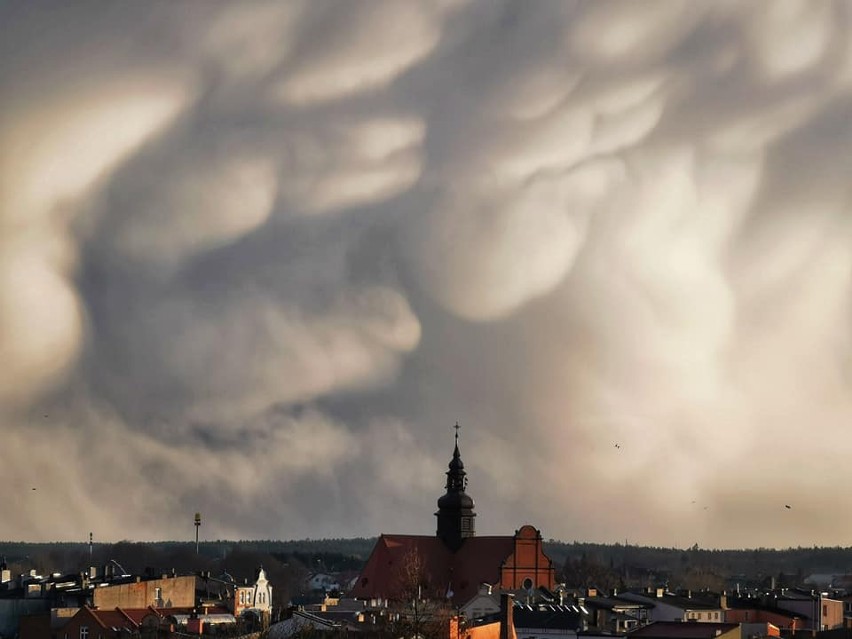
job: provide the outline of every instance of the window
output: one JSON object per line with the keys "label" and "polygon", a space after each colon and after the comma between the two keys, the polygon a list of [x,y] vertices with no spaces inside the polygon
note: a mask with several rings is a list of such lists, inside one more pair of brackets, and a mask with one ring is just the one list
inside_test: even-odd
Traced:
{"label": "window", "polygon": [[81,626],[79,632],[79,639],[88,639],[88,633],[89,635],[88,626]]}
{"label": "window", "polygon": [[245,602],[245,593],[244,591],[240,591],[239,596],[239,600],[240,604],[244,604]]}
{"label": "window", "polygon": [[533,580],[529,578],[525,578],[522,584],[523,589],[528,590],[532,589],[533,585]]}
{"label": "window", "polygon": [[162,592],[160,587],[156,587],[155,590],[155,601],[158,602],[161,600],[162,596]]}

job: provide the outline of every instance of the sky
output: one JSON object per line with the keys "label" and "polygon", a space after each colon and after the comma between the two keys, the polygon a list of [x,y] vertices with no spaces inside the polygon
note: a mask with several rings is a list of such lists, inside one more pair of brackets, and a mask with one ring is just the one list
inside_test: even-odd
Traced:
{"label": "sky", "polygon": [[202,513],[201,539],[287,539],[372,536],[382,533],[434,534],[456,422],[480,534],[509,534],[529,522],[547,539],[673,547],[736,548],[852,545],[852,355],[850,305],[852,266],[852,5],[818,0],[597,2],[414,0],[250,2],[8,0],[0,12],[0,540],[194,540],[193,513]]}

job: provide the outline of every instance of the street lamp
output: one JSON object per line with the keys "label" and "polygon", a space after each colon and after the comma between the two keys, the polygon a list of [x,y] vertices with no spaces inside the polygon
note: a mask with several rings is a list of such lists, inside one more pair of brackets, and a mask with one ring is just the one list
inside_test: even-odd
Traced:
{"label": "street lamp", "polygon": [[200,554],[199,553],[199,530],[201,523],[201,517],[200,512],[195,512],[194,523],[196,531],[195,539],[196,545],[196,555]]}

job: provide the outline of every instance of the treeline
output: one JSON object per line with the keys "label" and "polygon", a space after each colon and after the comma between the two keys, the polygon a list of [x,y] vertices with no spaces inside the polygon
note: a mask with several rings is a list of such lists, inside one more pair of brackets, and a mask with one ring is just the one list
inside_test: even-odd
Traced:
{"label": "treeline", "polygon": [[[312,572],[356,573],[365,563],[375,543],[375,538],[338,538],[293,540],[205,541],[198,543],[182,541],[97,543],[93,544],[64,542],[44,543],[0,542],[0,553],[14,574],[35,570],[40,574],[58,572],[66,574],[86,571],[91,566],[110,566],[114,572],[136,574],[207,572],[214,576],[227,573],[239,581],[253,579],[255,570],[262,565],[277,587],[276,599],[284,601],[303,592],[305,577]],[[852,547],[813,547],[809,548],[724,550],[702,549],[696,545],[687,549],[550,541],[544,543],[545,551],[554,562],[558,579],[570,586],[608,588],[666,584],[673,588],[718,589],[770,579],[778,585],[799,585],[813,573],[852,574]]]}
{"label": "treeline", "polygon": [[545,544],[545,550],[557,567],[559,580],[572,587],[594,587],[606,589],[665,585],[672,589],[711,590],[735,589],[741,586],[766,586],[791,587],[803,585],[808,576],[815,574],[852,574],[852,547],[823,547],[776,549],[759,548],[755,549],[733,550],[702,549],[697,544],[687,549],[577,543],[570,544],[552,540]]}
{"label": "treeline", "polygon": [[635,546],[618,544],[567,543],[551,540],[544,544],[546,552],[556,564],[561,565],[568,559],[579,560],[583,555],[605,565],[626,566],[663,571],[675,572],[685,565],[713,565],[725,574],[753,576],[784,573],[789,574],[801,573],[806,576],[812,573],[852,573],[852,547],[803,547],[783,549],[762,548],[735,550],[701,549],[697,544],[686,549]]}

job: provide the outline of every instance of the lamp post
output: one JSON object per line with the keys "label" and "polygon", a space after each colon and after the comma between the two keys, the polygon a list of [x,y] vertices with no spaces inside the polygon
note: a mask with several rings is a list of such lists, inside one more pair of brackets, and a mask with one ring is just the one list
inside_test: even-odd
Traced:
{"label": "lamp post", "polygon": [[199,530],[201,523],[201,517],[200,512],[195,512],[194,523],[196,531],[195,537],[196,547],[196,555],[200,554],[199,553]]}

